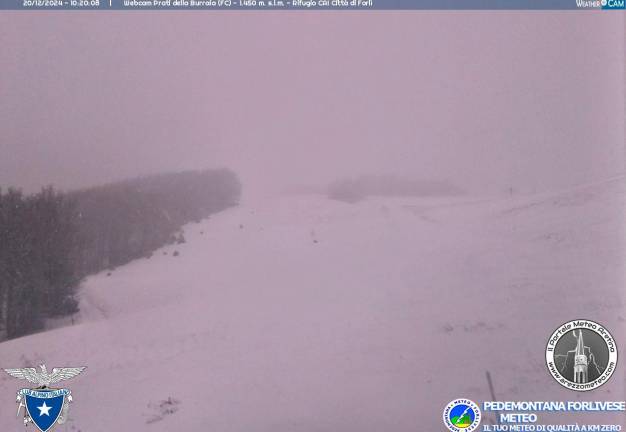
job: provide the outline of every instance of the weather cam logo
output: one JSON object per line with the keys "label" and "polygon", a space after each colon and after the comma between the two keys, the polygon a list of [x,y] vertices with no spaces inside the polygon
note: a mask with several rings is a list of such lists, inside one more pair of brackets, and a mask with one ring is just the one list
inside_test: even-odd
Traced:
{"label": "weather cam logo", "polygon": [[36,385],[36,388],[22,388],[17,393],[17,401],[18,405],[17,416],[19,416],[22,408],[24,408],[24,426],[32,423],[42,432],[48,432],[57,424],[64,424],[68,417],[69,405],[72,401],[71,391],[67,389],[49,388],[51,384],[70,379],[81,373],[86,367],[54,368],[49,374],[45,365],[40,365],[41,373],[34,368],[8,369],[3,370],[13,377],[26,380]]}
{"label": "weather cam logo", "polygon": [[461,398],[450,402],[445,408],[443,414],[443,420],[446,427],[453,432],[471,432],[475,430],[479,427],[481,416],[480,410],[477,404],[468,399]]}
{"label": "weather cam logo", "polygon": [[617,346],[614,339],[608,330],[598,323],[588,320],[574,320],[561,325],[551,336],[546,347],[546,361],[549,372],[558,383],[567,388],[577,391],[587,391],[595,389],[605,383],[611,376],[615,370],[617,364],[618,354]]}

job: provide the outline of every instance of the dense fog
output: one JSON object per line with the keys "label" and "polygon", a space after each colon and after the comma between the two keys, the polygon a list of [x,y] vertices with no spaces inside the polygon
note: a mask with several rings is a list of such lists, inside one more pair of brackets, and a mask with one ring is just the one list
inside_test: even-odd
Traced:
{"label": "dense fog", "polygon": [[[626,261],[626,190],[624,141],[624,15],[614,11],[277,12],[36,11],[0,15],[0,368],[87,366],[70,384],[75,399],[64,431],[369,432],[429,432],[442,430],[442,409],[452,400],[620,400],[625,393],[623,363],[600,389],[576,394],[556,382],[546,368],[546,339],[567,320],[584,318],[601,322],[624,348]],[[2,374],[0,382],[0,431],[17,430],[24,419],[15,418],[14,392],[22,383]],[[584,423],[588,412],[540,413],[542,421]],[[602,423],[623,423],[623,412],[603,413]],[[494,412],[484,413],[483,425],[499,423]],[[562,348],[569,353],[576,338],[568,335]],[[557,367],[574,367],[566,354]],[[608,367],[598,355],[597,370]]]}
{"label": "dense fog", "polygon": [[620,174],[624,168],[623,39],[621,14],[591,14],[511,12],[417,12],[280,14],[248,11],[244,13],[100,13],[56,14],[52,12],[0,14],[0,95],[0,185],[20,187],[33,192],[50,183],[62,189],[88,187],[145,174],[225,166],[237,172],[244,186],[244,200],[295,187],[324,186],[333,180],[369,175],[394,175],[413,180],[447,181],[473,194],[506,194],[511,187],[522,193],[556,190]]}

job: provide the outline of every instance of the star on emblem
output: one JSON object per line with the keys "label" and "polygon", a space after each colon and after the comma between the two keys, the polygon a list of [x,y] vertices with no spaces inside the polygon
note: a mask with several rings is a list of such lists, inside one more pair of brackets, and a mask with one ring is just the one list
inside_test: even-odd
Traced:
{"label": "star on emblem", "polygon": [[43,405],[39,407],[36,407],[40,410],[40,414],[38,415],[42,416],[44,415],[48,416],[50,415],[49,412],[51,408],[52,407],[47,406],[45,401],[44,401]]}

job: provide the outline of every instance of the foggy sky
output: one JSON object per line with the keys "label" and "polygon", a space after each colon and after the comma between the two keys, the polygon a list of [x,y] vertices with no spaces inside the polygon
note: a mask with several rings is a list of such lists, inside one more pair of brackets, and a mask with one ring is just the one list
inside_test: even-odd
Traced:
{"label": "foggy sky", "polygon": [[5,12],[0,15],[0,186],[15,185],[32,191],[49,182],[63,188],[79,187],[152,172],[222,166],[234,168],[244,182],[244,193],[327,182],[337,177],[367,173],[395,173],[414,178],[447,179],[474,192],[498,192],[511,186],[527,191],[559,188],[609,177],[624,171],[624,14],[582,11],[509,13],[497,12],[271,12],[68,12]]}

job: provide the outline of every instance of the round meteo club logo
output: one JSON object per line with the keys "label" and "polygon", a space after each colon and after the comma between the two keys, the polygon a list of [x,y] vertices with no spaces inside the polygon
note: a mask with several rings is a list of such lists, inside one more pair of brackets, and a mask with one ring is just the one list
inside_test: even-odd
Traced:
{"label": "round meteo club logo", "polygon": [[443,420],[446,427],[453,432],[471,432],[475,430],[479,427],[481,416],[480,410],[477,404],[468,399],[461,398],[452,401],[446,406],[443,412]]}
{"label": "round meteo club logo", "polygon": [[617,364],[618,352],[616,342],[608,330],[598,323],[590,320],[578,319],[565,323],[553,332],[548,341],[546,352],[546,361],[549,372],[558,383],[567,388],[577,391],[587,391],[595,389],[605,383],[614,372]]}

